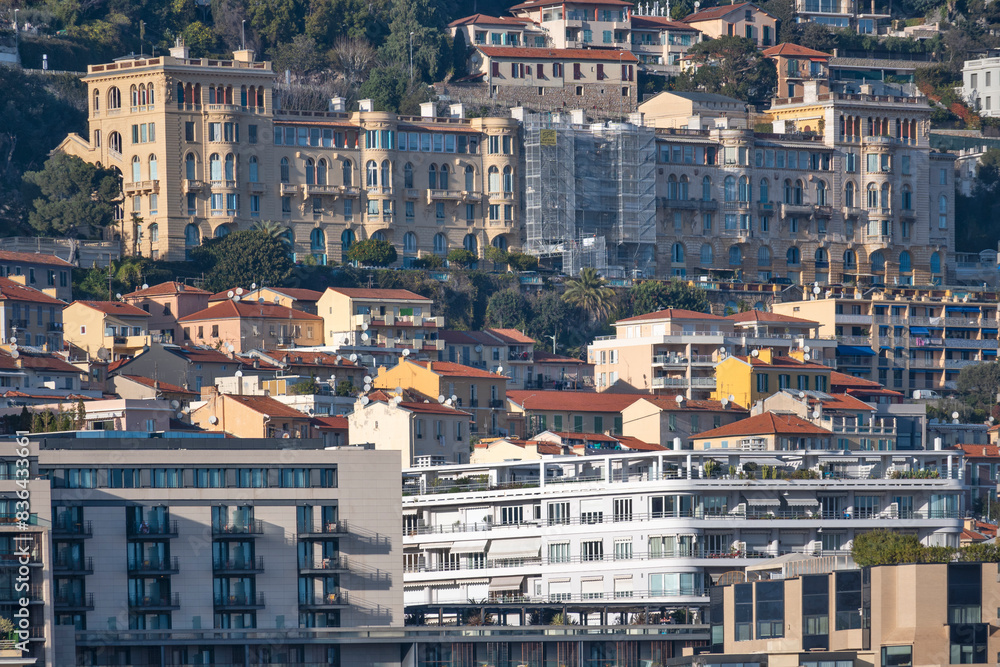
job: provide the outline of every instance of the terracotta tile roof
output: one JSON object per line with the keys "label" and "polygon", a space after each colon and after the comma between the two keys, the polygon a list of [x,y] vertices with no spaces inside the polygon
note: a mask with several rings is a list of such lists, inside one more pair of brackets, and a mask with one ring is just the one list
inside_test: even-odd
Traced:
{"label": "terracotta tile roof", "polygon": [[228,294],[231,290],[235,294],[235,289],[243,289],[243,294],[248,294],[250,290],[243,288],[229,288],[228,290],[224,290],[220,292],[214,294],[209,297],[208,301],[210,303],[218,301],[231,300]]}
{"label": "terracotta tile roof", "polygon": [[960,535],[960,540],[966,540],[974,542],[985,541],[991,539],[981,533],[964,528]]}
{"label": "terracotta tile roof", "polygon": [[773,57],[777,56],[792,57],[825,58],[829,58],[833,56],[830,54],[792,43],[783,43],[771,47],[763,51],[762,54],[767,57]]}
{"label": "terracotta tile roof", "polygon": [[328,416],[326,417],[314,417],[313,421],[320,430],[340,430],[345,431],[349,428],[347,416]]}
{"label": "terracotta tile roof", "polygon": [[342,356],[338,362],[336,354],[321,352],[291,349],[287,350],[264,351],[261,353],[280,363],[291,365],[326,367],[349,367],[360,368],[360,365]]}
{"label": "terracotta tile roof", "polygon": [[649,16],[631,16],[631,23],[632,29],[663,29],[680,30],[688,32],[699,32],[697,29],[682,22],[673,20],[665,17]]}
{"label": "terracotta tile roof", "polygon": [[329,287],[327,291],[332,291],[354,299],[387,300],[408,300],[431,301],[428,297],[425,297],[408,290],[402,289],[381,289]]}
{"label": "terracotta tile roof", "polygon": [[513,344],[534,344],[535,340],[515,329],[509,328],[486,328],[483,332],[498,338],[502,343]]}
{"label": "terracotta tile roof", "polygon": [[212,349],[189,346],[165,346],[164,349],[169,352],[183,358],[191,363],[196,363],[247,364],[247,361],[238,357],[234,359],[216,350]]}
{"label": "terracotta tile roof", "polygon": [[555,443],[533,441],[536,447],[536,451],[540,454],[551,455],[563,455],[563,447]]}
{"label": "terracotta tile roof", "polygon": [[452,330],[440,330],[438,333],[438,338],[443,340],[448,344],[461,344],[470,345],[483,344],[485,337],[478,334],[482,332],[475,332]]}
{"label": "terracotta tile roof", "polygon": [[66,306],[66,309],[76,304],[81,304],[92,309],[109,315],[133,317],[150,317],[150,314],[136,307],[126,303],[111,301],[75,301]]}
{"label": "terracotta tile roof", "polygon": [[485,370],[445,361],[408,361],[404,363],[411,363],[426,369],[430,363],[430,371],[440,376],[449,377],[486,378],[498,380],[508,380],[506,376],[501,375]]}
{"label": "terracotta tile roof", "polygon": [[997,525],[992,524],[974,519],[974,529],[978,532],[990,538],[997,536]]}
{"label": "terracotta tile roof", "polygon": [[128,363],[132,359],[120,359],[109,363],[107,369],[109,375],[113,373],[119,368],[124,365]]}
{"label": "terracotta tile roof", "polygon": [[7,370],[15,370],[19,368],[18,363],[20,361],[20,369],[25,370],[78,374],[82,371],[56,355],[25,352],[22,348],[19,352],[18,359],[14,359],[8,351],[0,349],[0,369]]}
{"label": "terracotta tile roof", "polygon": [[691,436],[691,440],[700,440],[751,435],[812,435],[831,436],[831,432],[793,415],[781,415],[768,412]]}
{"label": "terracotta tile roof", "polygon": [[[565,0],[530,0],[508,7],[508,11],[543,7],[564,4]],[[587,4],[614,6],[632,6],[633,3],[620,0],[593,0]]]}
{"label": "terracotta tile roof", "polygon": [[14,301],[55,305],[62,307],[66,305],[63,301],[53,298],[41,291],[30,287],[27,287],[9,279],[0,277],[0,301]]}
{"label": "terracotta tile roof", "polygon": [[904,394],[896,391],[882,388],[861,389],[845,388],[845,392],[849,395],[856,397],[871,397],[882,396],[898,398],[904,398]]}
{"label": "terracotta tile roof", "polygon": [[806,324],[814,326],[819,326],[818,322],[796,317],[784,315],[776,313],[757,310],[751,310],[746,312],[732,314],[724,317],[736,323],[753,322],[758,322],[800,324]]}
{"label": "terracotta tile roof", "polygon": [[471,416],[468,412],[435,402],[412,402],[404,401],[398,404],[399,408],[405,409],[416,413],[461,416]]}
{"label": "terracotta tile roof", "polygon": [[713,7],[702,11],[691,14],[681,20],[686,23],[699,22],[704,21],[721,19],[736,11],[751,8],[769,16],[771,15],[751,3],[743,3]]}
{"label": "terracotta tile roof", "polygon": [[583,360],[577,358],[554,354],[543,350],[535,350],[533,353],[533,362],[539,364],[556,364],[554,365],[565,364],[588,365],[590,364]]}
{"label": "terracotta tile roof", "polygon": [[638,62],[638,58],[629,51],[610,49],[561,49],[514,47],[502,46],[498,47],[478,46],[478,50],[488,57],[493,58],[510,58],[522,60],[582,60],[630,63]]}
{"label": "terracotta tile roof", "polygon": [[623,446],[631,450],[642,451],[660,451],[665,450],[668,448],[656,443],[649,443],[632,436],[616,436],[616,440]]}
{"label": "terracotta tile roof", "polygon": [[970,444],[957,444],[953,448],[963,451],[966,456],[980,458],[1000,458],[1000,446],[994,445]]}
{"label": "terracotta tile roof", "polygon": [[773,355],[771,363],[766,362],[758,357],[733,355],[731,358],[737,359],[754,367],[783,368],[792,368],[802,370],[825,370],[830,371],[829,367],[819,364],[799,361],[793,358],[780,355]]}
{"label": "terracotta tile roof", "polygon": [[578,432],[553,431],[548,432],[564,440],[583,440],[589,442],[618,442],[617,438],[605,434]]}
{"label": "terracotta tile roof", "polygon": [[863,378],[853,376],[835,371],[831,371],[830,378],[830,382],[831,386],[841,387],[881,389],[882,385],[877,382]]}
{"label": "terracotta tile roof", "polygon": [[182,323],[186,322],[220,320],[225,319],[264,319],[287,320],[315,320],[322,321],[322,318],[316,315],[273,304],[261,304],[253,302],[241,302],[237,303],[230,300],[214,304],[205,309],[178,319]]}
{"label": "terracotta tile roof", "polygon": [[[158,387],[160,391],[168,393],[186,394],[188,395],[197,396],[199,392],[190,391],[176,385],[162,381],[158,381]],[[149,388],[156,388],[157,381],[142,376],[121,374],[117,376],[125,378]]]}
{"label": "terracotta tile roof", "polygon": [[258,413],[268,415],[273,418],[292,419],[312,419],[307,415],[286,405],[269,396],[259,395],[246,395],[224,394],[225,399],[232,400]]}
{"label": "terracotta tile roof", "polygon": [[708,313],[694,311],[683,309],[668,308],[663,310],[618,320],[613,324],[631,323],[635,322],[659,320],[672,319],[697,319],[717,321],[725,321],[726,318]]}
{"label": "terracotta tile roof", "polygon": [[54,255],[5,251],[0,250],[0,261],[7,261],[49,265],[74,268],[73,264]]}
{"label": "terracotta tile roof", "polygon": [[[809,396],[809,404],[812,405],[819,403],[824,410],[842,410],[855,411],[876,412],[875,408],[853,396],[844,393],[830,394],[825,398],[821,400]],[[788,393],[795,394],[794,390]]]}
{"label": "terracotta tile roof", "polygon": [[268,290],[282,295],[287,296],[299,301],[316,301],[324,294],[320,291],[302,288],[262,288],[260,291]]}
{"label": "terracotta tile roof", "polygon": [[477,13],[466,17],[455,20],[448,24],[448,27],[454,27],[468,25],[523,25],[531,22],[526,19],[513,17],[497,17],[480,13]]}
{"label": "terracotta tile roof", "polygon": [[656,395],[645,395],[639,397],[656,406],[663,410],[672,411],[692,411],[696,410],[718,412],[743,413],[747,415],[748,411],[734,403],[730,402],[724,407],[720,401],[708,400],[696,400],[686,399],[679,406],[674,396]]}
{"label": "terracotta tile roof", "polygon": [[562,391],[548,390],[508,390],[506,394],[507,398],[527,411],[587,412],[608,413],[616,413],[643,398],[650,398],[648,394],[626,393]]}
{"label": "terracotta tile roof", "polygon": [[172,295],[182,293],[186,294],[207,295],[212,293],[205,290],[178,282],[174,281],[170,281],[151,286],[145,289],[140,289],[128,294],[124,295],[126,299],[131,298]]}

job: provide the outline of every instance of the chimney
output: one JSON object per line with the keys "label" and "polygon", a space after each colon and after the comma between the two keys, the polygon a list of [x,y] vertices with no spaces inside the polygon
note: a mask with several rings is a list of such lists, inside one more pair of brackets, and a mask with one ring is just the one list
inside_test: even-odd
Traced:
{"label": "chimney", "polygon": [[465,117],[464,108],[464,104],[460,103],[454,103],[449,105],[449,116],[452,118],[456,118],[461,119]]}
{"label": "chimney", "polygon": [[201,388],[201,396],[202,400],[211,400],[216,397],[217,397],[219,393],[217,387],[213,385],[206,385]]}
{"label": "chimney", "polygon": [[332,112],[346,112],[346,99],[343,97],[332,97],[329,104],[328,110]]}
{"label": "chimney", "polygon": [[183,38],[179,35],[175,41],[175,46],[170,48],[169,51],[170,56],[175,58],[184,59],[189,58],[189,48],[185,46]]}
{"label": "chimney", "polygon": [[178,286],[178,292],[182,292],[186,290],[186,284],[182,283],[179,283]]}
{"label": "chimney", "polygon": [[773,363],[773,350],[770,348],[767,348],[759,350],[758,358],[760,361],[769,365]]}
{"label": "chimney", "polygon": [[235,62],[248,63],[253,63],[255,54],[254,50],[250,49],[242,49],[233,51],[233,59]]}
{"label": "chimney", "polygon": [[370,99],[363,99],[358,101],[359,111],[362,112],[369,112],[373,111],[373,101]]}
{"label": "chimney", "polygon": [[428,371],[433,371],[433,362],[432,360],[428,360],[427,365],[426,367]]}
{"label": "chimney", "polygon": [[432,102],[425,102],[420,104],[420,113],[422,118],[436,118],[436,103],[431,101]]}

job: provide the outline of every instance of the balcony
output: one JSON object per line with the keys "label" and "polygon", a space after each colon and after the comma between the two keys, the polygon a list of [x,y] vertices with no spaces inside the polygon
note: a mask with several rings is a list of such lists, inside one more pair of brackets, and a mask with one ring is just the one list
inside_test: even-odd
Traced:
{"label": "balcony", "polygon": [[782,217],[796,215],[809,215],[812,211],[812,206],[808,204],[781,203],[781,213]]}
{"label": "balcony", "polygon": [[368,196],[391,196],[393,193],[393,188],[390,186],[370,186],[366,188]]}
{"label": "balcony", "polygon": [[358,197],[360,194],[360,188],[358,187],[344,185],[346,186],[339,186],[339,194],[344,197]]}
{"label": "balcony", "polygon": [[339,590],[336,592],[331,592],[321,596],[299,596],[299,606],[304,609],[324,609],[344,606],[348,604],[348,595],[347,591]]}
{"label": "balcony", "polygon": [[92,521],[85,521],[75,522],[71,520],[63,519],[58,519],[53,526],[52,533],[53,539],[84,539],[92,537]]}
{"label": "balcony", "polygon": [[154,596],[147,595],[141,597],[137,596],[130,596],[128,603],[130,608],[154,611],[162,611],[180,609],[180,602],[179,593]]}
{"label": "balcony", "polygon": [[300,539],[325,539],[334,536],[340,536],[345,535],[349,532],[346,522],[342,521],[333,521],[324,523],[318,532],[313,526],[298,525],[297,532]]}
{"label": "balcony", "polygon": [[298,184],[282,183],[280,185],[280,194],[283,196],[295,195],[298,191]]}
{"label": "balcony", "polygon": [[150,180],[148,181],[140,181],[128,183],[122,183],[123,193],[127,195],[132,195],[150,193],[159,193],[159,180]]}
{"label": "balcony", "polygon": [[237,539],[245,537],[254,537],[263,534],[263,525],[261,520],[250,520],[245,523],[233,523],[221,524],[213,523],[212,528],[213,537],[217,539]]}
{"label": "balcony", "polygon": [[94,597],[92,592],[87,594],[70,592],[62,593],[57,593],[54,597],[54,603],[58,611],[93,611],[94,607]]}
{"label": "balcony", "polygon": [[146,539],[173,538],[178,536],[178,527],[176,521],[166,521],[164,522],[151,524],[147,522],[134,523],[130,522],[127,527],[127,537],[130,539]]}
{"label": "balcony", "polygon": [[339,186],[325,184],[321,185],[317,184],[306,184],[304,188],[306,196],[327,195],[335,195],[339,194]]}
{"label": "balcony", "polygon": [[214,191],[225,190],[235,191],[238,187],[237,181],[233,180],[210,180],[210,186]]}
{"label": "balcony", "polygon": [[113,342],[112,346],[115,351],[127,351],[138,350],[151,345],[151,338],[149,334],[136,336],[113,336]]}
{"label": "balcony", "polygon": [[206,182],[199,180],[184,179],[182,182],[182,190],[184,194],[201,191],[206,187]]}
{"label": "balcony", "polygon": [[323,558],[318,562],[310,563],[300,563],[300,571],[306,573],[319,573],[349,570],[346,556],[333,556],[335,557]]}
{"label": "balcony", "polygon": [[489,402],[489,408],[494,410],[498,409],[502,409],[504,406],[504,401],[500,399],[491,399]]}
{"label": "balcony", "polygon": [[64,330],[62,322],[50,322],[47,327],[47,330],[51,332],[61,332]]}
{"label": "balcony", "polygon": [[248,184],[249,192],[252,194],[265,194],[267,189],[267,185],[263,183],[256,182],[252,182]]}
{"label": "balcony", "polygon": [[239,575],[264,573],[264,561],[262,557],[258,557],[255,559],[215,559],[213,562],[213,570],[216,575],[228,574]]}
{"label": "balcony", "polygon": [[652,366],[664,365],[679,366],[686,366],[690,364],[715,364],[711,355],[692,355],[688,356],[682,355],[655,355],[652,360]]}
{"label": "balcony", "polygon": [[462,200],[467,203],[477,203],[481,201],[483,197],[483,193],[480,191],[462,191]]}
{"label": "balcony", "polygon": [[719,232],[720,236],[728,238],[749,238],[752,230],[735,228],[736,229],[720,229]]}
{"label": "balcony", "polygon": [[265,606],[265,598],[263,593],[252,594],[244,593],[239,594],[221,595],[214,595],[213,602],[215,607],[229,609],[263,609]]}
{"label": "balcony", "polygon": [[900,212],[901,219],[914,220],[917,218],[916,212],[912,208],[908,209],[903,207]]}
{"label": "balcony", "polygon": [[714,389],[716,386],[715,378],[709,377],[679,378],[659,377],[652,378],[652,388],[657,389],[684,388],[691,388]]}
{"label": "balcony", "polygon": [[179,566],[178,559],[175,557],[171,559],[130,560],[128,564],[128,572],[138,574],[154,574],[158,575],[175,574],[179,573]]}
{"label": "balcony", "polygon": [[58,574],[93,574],[93,557],[88,557],[84,558],[80,557],[72,557],[62,554],[57,556],[53,563],[53,570]]}
{"label": "balcony", "polygon": [[848,218],[856,218],[860,217],[861,213],[861,208],[852,206],[843,206],[842,211],[843,215]]}
{"label": "balcony", "polygon": [[813,212],[814,216],[828,218],[832,217],[833,213],[833,207],[830,205],[815,205],[813,208]]}
{"label": "balcony", "polygon": [[427,203],[429,204],[440,200],[455,201],[459,201],[463,199],[463,192],[458,190],[430,189],[427,192]]}

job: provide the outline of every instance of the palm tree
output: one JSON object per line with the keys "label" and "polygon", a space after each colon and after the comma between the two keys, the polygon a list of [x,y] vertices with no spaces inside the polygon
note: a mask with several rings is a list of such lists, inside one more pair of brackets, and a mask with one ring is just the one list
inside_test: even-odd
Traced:
{"label": "palm tree", "polygon": [[578,278],[565,281],[566,289],[562,296],[564,301],[587,312],[592,319],[603,319],[607,317],[613,306],[614,293],[613,289],[607,286],[606,282],[593,267],[582,268]]}
{"label": "palm tree", "polygon": [[272,238],[280,240],[287,243],[288,239],[286,235],[289,230],[288,227],[280,222],[272,220],[265,220],[261,221],[255,221],[251,227],[251,230],[263,232]]}

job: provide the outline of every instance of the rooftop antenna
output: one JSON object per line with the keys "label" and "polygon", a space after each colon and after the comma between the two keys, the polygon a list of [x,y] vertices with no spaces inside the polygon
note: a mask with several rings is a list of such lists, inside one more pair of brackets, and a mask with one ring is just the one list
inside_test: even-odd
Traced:
{"label": "rooftop antenna", "polygon": [[245,25],[246,21],[244,18],[241,23],[241,29],[242,49],[244,50],[246,49],[245,34]]}

